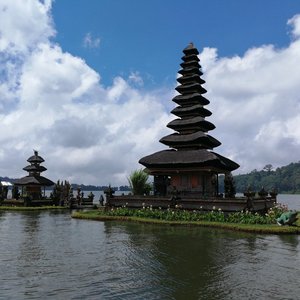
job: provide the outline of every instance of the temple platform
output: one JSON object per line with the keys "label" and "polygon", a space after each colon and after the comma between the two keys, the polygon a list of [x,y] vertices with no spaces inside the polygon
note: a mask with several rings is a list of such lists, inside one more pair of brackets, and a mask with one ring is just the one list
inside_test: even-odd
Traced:
{"label": "temple platform", "polygon": [[245,210],[247,209],[254,212],[264,212],[276,205],[276,197],[257,197],[249,198],[245,197],[225,198],[207,198],[185,197],[178,198],[172,197],[146,196],[141,196],[127,195],[125,196],[115,196],[107,198],[107,205],[113,207],[118,207],[139,208],[148,207],[165,209],[170,208],[175,208],[189,210],[204,210],[202,211],[221,210],[224,212],[233,212]]}

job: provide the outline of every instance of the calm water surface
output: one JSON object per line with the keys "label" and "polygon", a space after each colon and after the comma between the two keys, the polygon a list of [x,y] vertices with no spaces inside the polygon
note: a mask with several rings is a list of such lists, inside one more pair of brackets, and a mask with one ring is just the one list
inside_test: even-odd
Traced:
{"label": "calm water surface", "polygon": [[0,212],[0,299],[184,299],[299,299],[300,257],[300,236],[290,235],[284,236],[244,234],[213,229],[147,225],[130,223],[89,221],[70,219],[70,212],[46,212]]}

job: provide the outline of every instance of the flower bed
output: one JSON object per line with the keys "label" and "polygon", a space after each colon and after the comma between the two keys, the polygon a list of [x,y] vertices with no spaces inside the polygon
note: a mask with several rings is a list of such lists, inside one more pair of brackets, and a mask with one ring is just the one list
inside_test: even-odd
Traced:
{"label": "flower bed", "polygon": [[287,211],[287,207],[280,204],[269,210],[266,214],[262,215],[257,213],[252,213],[248,211],[243,212],[225,213],[221,210],[216,208],[209,212],[204,212],[200,210],[196,211],[189,211],[178,209],[152,209],[152,207],[144,207],[141,209],[131,209],[126,207],[101,209],[93,211],[73,213],[72,217],[77,218],[100,220],[126,220],[147,222],[154,223],[160,223],[178,225],[195,225],[210,226],[230,229],[266,233],[300,233],[300,227],[299,218],[296,226],[285,226],[281,227],[276,224],[276,220],[283,212]]}

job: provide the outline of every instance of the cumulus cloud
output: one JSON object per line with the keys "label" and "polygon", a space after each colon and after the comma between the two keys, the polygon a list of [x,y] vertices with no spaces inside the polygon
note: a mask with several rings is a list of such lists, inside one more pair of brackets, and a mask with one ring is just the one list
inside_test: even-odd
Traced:
{"label": "cumulus cloud", "polygon": [[218,58],[216,49],[204,49],[200,56],[203,67],[206,71],[205,78],[207,82],[206,87],[208,91],[207,97],[211,100],[210,108],[213,113],[212,119],[218,128],[213,133],[224,144],[216,150],[237,161],[241,166],[238,172],[246,172],[256,168],[260,169],[269,162],[275,166],[281,166],[292,162],[299,161],[298,149],[300,142],[300,121],[299,117],[300,113],[300,74],[297,63],[300,59],[300,45],[299,34],[300,14],[287,21],[293,32],[294,39],[287,48],[277,49],[272,45],[262,45],[261,47],[249,49],[243,56],[237,56],[229,58]]}
{"label": "cumulus cloud", "polygon": [[[141,157],[166,148],[158,140],[171,131],[165,125],[175,117],[168,113],[176,105],[170,101],[174,95],[174,89],[142,90],[143,80],[139,72],[132,72],[128,78],[116,77],[111,86],[102,86],[100,74],[88,66],[83,59],[66,52],[52,41],[55,31],[51,16],[51,1],[25,0],[0,0],[0,118],[1,122],[0,139],[1,144],[0,155],[1,174],[16,178],[26,174],[21,170],[26,164],[26,160],[32,153],[32,149],[37,149],[46,160],[45,165],[49,170],[44,174],[53,180],[67,179],[74,183],[121,185],[127,183],[127,176],[135,169],[141,167],[137,162]],[[297,151],[300,142],[299,117],[300,74],[297,69],[300,54],[299,27],[299,15],[288,21],[294,37],[289,46],[283,49],[277,49],[270,45],[249,49],[242,57],[218,58],[217,49],[205,48],[201,54],[201,62],[205,73],[207,97],[212,102],[208,107],[214,114],[209,118],[218,128],[211,133],[224,144],[215,151],[231,158],[241,164],[241,172],[262,167],[266,164],[281,165],[298,160]],[[91,36],[87,41],[87,46],[100,45]]]}
{"label": "cumulus cloud", "polygon": [[39,42],[47,42],[49,38],[55,35],[55,31],[52,22],[50,13],[51,5],[51,0],[47,0],[43,2],[32,0],[17,0],[13,1],[9,0],[0,0],[0,51],[9,51],[11,53],[19,52],[19,55],[23,54],[30,48],[34,48]]}
{"label": "cumulus cloud", "polygon": [[[25,174],[21,169],[27,164],[26,160],[32,153],[32,149],[38,149],[46,161],[45,165],[48,169],[45,175],[54,180],[62,179],[89,184],[126,184],[128,174],[138,166],[138,159],[161,146],[156,143],[166,129],[165,124],[169,121],[169,116],[155,91],[143,92],[134,87],[143,83],[138,73],[132,73],[128,80],[117,76],[110,87],[102,87],[100,75],[88,66],[84,60],[62,50],[60,46],[52,43],[51,38],[55,33],[51,19],[51,1],[1,1],[1,20],[7,20],[13,15],[23,13],[23,19],[13,18],[8,27],[5,23],[0,34],[1,56],[7,58],[0,62],[1,73],[0,82],[0,114],[1,124],[0,141],[2,146],[0,152],[1,174],[16,178]],[[169,97],[169,90],[163,91],[161,97]],[[32,19],[38,20],[41,26],[33,26]],[[95,46],[97,41],[92,39],[86,43]],[[19,37],[12,34],[20,32]],[[32,31],[32,27],[38,29]]]}

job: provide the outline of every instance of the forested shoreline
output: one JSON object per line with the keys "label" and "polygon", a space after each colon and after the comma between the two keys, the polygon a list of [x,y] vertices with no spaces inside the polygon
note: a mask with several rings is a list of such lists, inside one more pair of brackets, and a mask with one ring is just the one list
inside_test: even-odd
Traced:
{"label": "forested shoreline", "polygon": [[254,191],[258,191],[262,189],[262,186],[265,190],[269,191],[273,189],[277,189],[279,193],[300,193],[300,162],[295,163],[290,163],[289,165],[281,167],[274,169],[272,165],[268,164],[260,171],[256,169],[247,174],[234,175],[234,180],[237,192],[242,193],[249,187]]}
{"label": "forested shoreline", "polygon": [[[268,164],[261,170],[254,169],[250,173],[244,174],[235,175],[233,176],[237,193],[243,193],[249,186],[252,191],[258,191],[262,189],[262,186],[265,190],[269,191],[273,189],[277,189],[279,193],[288,193],[292,194],[296,193],[300,193],[300,162],[295,163],[290,163],[289,165],[281,167],[274,169],[272,165]],[[73,189],[77,189],[79,186],[83,191],[98,190],[102,191],[105,190],[109,187],[107,186],[83,185],[84,184],[72,184]],[[130,187],[128,185],[118,186],[112,186],[112,190],[126,191],[130,191]],[[14,182],[14,179],[6,177],[0,177],[0,180]],[[220,191],[223,191],[223,181],[221,176],[220,181]]]}

